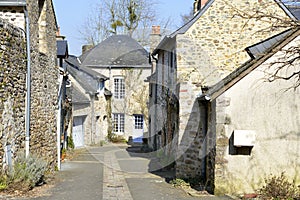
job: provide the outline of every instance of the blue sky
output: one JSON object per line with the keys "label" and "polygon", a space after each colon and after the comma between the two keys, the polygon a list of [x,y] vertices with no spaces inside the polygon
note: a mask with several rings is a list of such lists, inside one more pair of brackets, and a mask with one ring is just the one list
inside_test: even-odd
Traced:
{"label": "blue sky", "polygon": [[[54,5],[57,19],[61,31],[61,35],[64,35],[68,41],[69,47],[69,53],[77,56],[81,54],[81,47],[84,42],[80,38],[82,37],[78,31],[85,21],[89,14],[97,4],[101,3],[101,0],[53,0]],[[165,18],[172,17],[173,21],[173,27],[178,27],[181,22],[181,15],[189,13],[190,9],[193,5],[194,0],[160,0],[157,6],[157,10],[158,18]]]}

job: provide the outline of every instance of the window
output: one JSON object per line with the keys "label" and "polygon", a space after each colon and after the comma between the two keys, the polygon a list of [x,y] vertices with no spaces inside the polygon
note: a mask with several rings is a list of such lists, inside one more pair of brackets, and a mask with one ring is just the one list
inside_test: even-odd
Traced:
{"label": "window", "polygon": [[124,129],[125,119],[124,114],[118,113],[114,114],[113,115],[113,129],[114,133],[119,134],[117,133],[122,134],[124,133]]}
{"label": "window", "polygon": [[115,78],[114,81],[114,98],[119,99],[124,99],[125,93],[125,89],[124,78],[120,77],[122,78]]}
{"label": "window", "polygon": [[135,125],[135,129],[143,129],[143,115],[134,115]]}
{"label": "window", "polygon": [[103,81],[99,81],[98,84],[98,92],[99,92],[103,90],[105,86],[105,82]]}

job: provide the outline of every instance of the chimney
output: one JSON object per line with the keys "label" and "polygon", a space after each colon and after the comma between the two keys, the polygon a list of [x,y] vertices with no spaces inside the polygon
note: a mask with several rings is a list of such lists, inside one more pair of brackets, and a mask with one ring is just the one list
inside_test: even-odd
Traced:
{"label": "chimney", "polygon": [[56,36],[60,36],[60,27],[57,28]]}
{"label": "chimney", "polygon": [[150,34],[159,35],[160,35],[160,26],[152,26],[152,33]]}
{"label": "chimney", "polygon": [[87,44],[89,45],[83,45],[82,48],[82,54],[86,53],[86,52],[94,47],[92,44]]}
{"label": "chimney", "polygon": [[205,6],[208,1],[209,0],[195,0],[194,3],[194,14],[195,14]]}
{"label": "chimney", "polygon": [[152,26],[152,31],[150,35],[150,53],[152,53],[155,48],[156,48],[159,43],[161,39],[160,26],[156,25],[157,26]]}
{"label": "chimney", "polygon": [[56,40],[64,40],[65,38],[65,36],[61,35],[60,32],[60,27],[58,27],[56,34]]}
{"label": "chimney", "polygon": [[208,1],[209,0],[200,0],[201,2],[201,9],[205,6]]}

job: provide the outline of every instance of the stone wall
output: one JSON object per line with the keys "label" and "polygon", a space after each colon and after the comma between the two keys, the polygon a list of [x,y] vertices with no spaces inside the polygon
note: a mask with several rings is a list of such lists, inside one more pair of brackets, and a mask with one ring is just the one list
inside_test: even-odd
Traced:
{"label": "stone wall", "polygon": [[[59,72],[55,65],[56,57],[56,20],[53,12],[51,0],[40,1],[36,0],[28,0],[27,5],[30,21],[31,77],[31,107],[30,130],[30,153],[38,154],[48,161],[53,170],[56,163],[57,156],[56,147],[56,123],[57,109],[58,87],[57,81]],[[1,29],[2,32],[1,37],[1,62],[0,66],[1,72],[1,118],[5,121],[2,121],[2,137],[5,138],[1,145],[12,144],[14,153],[19,151],[24,145],[25,127],[24,129],[25,115],[25,99],[26,91],[25,78],[27,69],[26,64],[26,47],[24,35],[25,25],[25,17],[23,12],[23,8],[13,7],[1,7],[0,16],[6,20],[12,22],[16,27],[4,23]],[[47,25],[46,29],[42,30],[44,37],[41,37],[40,24]],[[46,48],[40,48],[41,44],[46,44]],[[1,153],[3,163],[5,160]],[[40,53],[40,49],[46,50]],[[16,28],[17,26],[21,29]]]}
{"label": "stone wall", "polygon": [[14,26],[0,19],[0,60],[0,132],[0,168],[7,164],[6,161],[7,158],[4,151],[7,145],[11,145],[11,149],[13,153],[12,157],[21,150],[23,149],[25,137],[25,98],[26,90],[25,92],[26,84],[26,63],[25,40],[23,32]]}
{"label": "stone wall", "polygon": [[2,7],[0,11],[0,18],[3,19],[7,20],[10,23],[14,25],[23,29],[24,29],[25,25],[25,22],[24,11],[22,7]]}
{"label": "stone wall", "polygon": [[185,34],[178,34],[177,39],[178,69],[180,80],[183,81],[200,83],[205,86],[210,86],[246,61],[250,58],[244,49],[249,46],[259,42],[282,31],[284,28],[271,28],[274,23],[281,23],[269,18],[262,20],[254,18],[248,19],[252,15],[254,16],[257,9],[261,10],[260,15],[272,15],[279,18],[285,19],[287,18],[283,10],[272,0],[267,0],[262,3],[257,1],[221,0],[215,0],[212,4],[196,22],[189,28]]}
{"label": "stone wall", "polygon": [[[30,146],[30,151],[40,155],[49,161],[50,166],[54,169],[57,157],[56,132],[57,131],[56,124],[58,93],[58,69],[55,64],[56,58],[56,20],[51,6],[52,2],[51,0],[40,1],[36,0],[30,0],[28,3],[28,9],[30,21],[31,55],[31,122],[30,131],[31,135]],[[41,48],[40,24],[47,24],[46,38],[47,42],[47,51],[40,52]],[[39,2],[44,3],[43,5],[39,5]]]}

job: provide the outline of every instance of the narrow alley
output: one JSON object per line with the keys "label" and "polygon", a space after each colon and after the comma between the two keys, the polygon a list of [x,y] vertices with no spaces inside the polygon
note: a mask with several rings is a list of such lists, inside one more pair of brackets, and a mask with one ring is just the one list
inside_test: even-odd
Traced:
{"label": "narrow alley", "polygon": [[43,196],[35,199],[38,200],[50,200],[55,199],[68,200],[85,199],[94,200],[98,199],[109,200],[164,200],[185,199],[189,200],[196,199],[231,199],[226,197],[216,197],[208,195],[192,196],[180,189],[174,187],[166,182],[165,180],[172,177],[172,173],[167,171],[154,171],[160,167],[155,161],[155,159],[151,159],[151,154],[139,153],[139,147],[132,147],[125,144],[112,145],[108,144],[101,147],[92,147],[80,150],[78,154],[71,160],[66,161],[62,163],[62,169],[59,173],[61,181],[58,183]]}

